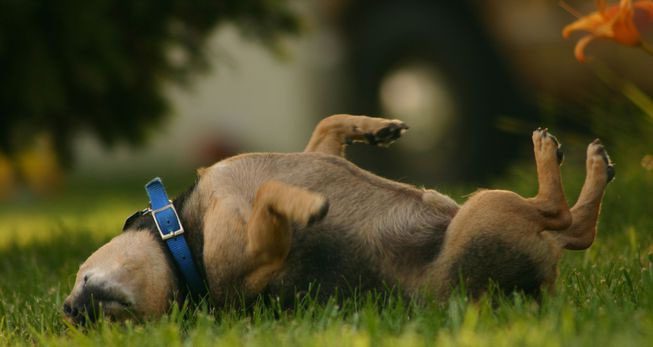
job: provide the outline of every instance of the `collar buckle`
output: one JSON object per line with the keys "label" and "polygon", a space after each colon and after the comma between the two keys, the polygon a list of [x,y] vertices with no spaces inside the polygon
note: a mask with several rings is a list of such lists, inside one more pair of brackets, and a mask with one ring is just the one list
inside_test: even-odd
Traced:
{"label": "collar buckle", "polygon": [[[168,200],[168,204],[160,208],[152,210],[151,207],[147,209],[152,215],[162,240],[166,240],[184,234],[184,229],[181,223],[176,210],[172,201]],[[167,228],[172,228],[175,230],[167,230]],[[164,224],[162,229],[162,224]]]}

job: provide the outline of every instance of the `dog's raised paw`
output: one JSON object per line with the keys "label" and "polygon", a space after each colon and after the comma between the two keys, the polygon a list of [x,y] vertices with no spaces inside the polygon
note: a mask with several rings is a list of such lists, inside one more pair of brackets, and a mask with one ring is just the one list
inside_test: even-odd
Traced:
{"label": "dog's raised paw", "polygon": [[612,181],[615,177],[616,173],[615,169],[614,164],[611,159],[605,148],[602,144],[599,139],[594,140],[598,145],[597,151],[602,157],[604,161],[607,165],[606,172],[607,170],[607,181],[608,183]]}
{"label": "dog's raised paw", "polygon": [[406,124],[400,121],[396,120],[390,120],[385,126],[379,129],[372,133],[365,134],[366,139],[369,144],[383,147],[387,147],[395,141],[405,133],[409,128]]}
{"label": "dog's raised paw", "polygon": [[588,159],[591,157],[598,157],[596,160],[600,161],[601,166],[605,166],[605,170],[607,178],[608,183],[612,181],[615,177],[616,172],[615,169],[614,164],[601,141],[597,138],[589,145],[588,150]]}
{"label": "dog's raised paw", "polygon": [[564,153],[562,150],[561,145],[556,136],[549,133],[547,128],[540,128],[542,127],[536,129],[533,133],[533,142],[535,151],[543,158],[548,157],[555,151],[556,160],[559,165],[563,163],[564,157]]}

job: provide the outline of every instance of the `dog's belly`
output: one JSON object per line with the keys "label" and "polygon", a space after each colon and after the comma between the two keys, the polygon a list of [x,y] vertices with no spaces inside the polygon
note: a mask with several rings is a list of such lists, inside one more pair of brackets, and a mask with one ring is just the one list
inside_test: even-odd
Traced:
{"label": "dog's belly", "polygon": [[323,225],[296,232],[293,236],[292,246],[283,268],[268,284],[264,293],[279,298],[283,305],[293,305],[297,293],[307,294],[322,301],[337,294],[337,298],[350,297],[371,290],[380,290],[396,286],[396,281],[387,279],[382,276],[381,266],[365,252],[361,252],[354,242],[350,242],[347,237],[342,237],[348,233],[343,230],[337,230],[328,226]]}
{"label": "dog's belly", "polygon": [[335,290],[342,293],[351,290],[394,287],[409,287],[414,280],[439,253],[448,224],[458,210],[458,205],[448,197],[376,176],[339,157],[315,153],[265,154],[245,154],[217,163],[204,173],[202,182],[210,182],[212,199],[232,201],[229,206],[246,221],[251,213],[252,202],[259,186],[269,180],[276,180],[323,194],[330,202],[329,212],[323,220],[308,228],[295,230],[291,249],[284,268],[267,288],[270,293],[279,295],[288,290],[306,291],[311,282],[319,287],[319,294],[331,295]]}

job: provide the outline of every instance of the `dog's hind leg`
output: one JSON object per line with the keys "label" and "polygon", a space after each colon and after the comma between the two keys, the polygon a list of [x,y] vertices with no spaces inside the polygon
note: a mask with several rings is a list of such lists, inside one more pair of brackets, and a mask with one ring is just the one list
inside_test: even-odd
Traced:
{"label": "dog's hind leg", "polygon": [[606,151],[601,143],[598,139],[589,144],[587,149],[586,170],[586,179],[576,204],[571,208],[572,218],[572,223],[570,227],[563,231],[552,233],[558,240],[565,249],[582,250],[588,248],[595,241],[597,222],[600,210],[601,202],[607,185],[614,177],[614,168]]}
{"label": "dog's hind leg", "polygon": [[434,289],[438,296],[445,296],[462,280],[470,294],[477,297],[487,289],[488,281],[493,280],[504,290],[518,289],[531,294],[537,295],[541,286],[551,286],[557,275],[557,264],[562,248],[546,230],[565,230],[571,225],[571,214],[565,199],[561,182],[559,163],[561,157],[557,140],[546,131],[538,129],[533,134],[534,151],[537,167],[539,187],[538,194],[532,198],[524,198],[513,192],[498,190],[482,191],[473,195],[460,209],[449,226],[442,251],[437,260],[431,267],[427,288]]}
{"label": "dog's hind leg", "polygon": [[247,255],[251,262],[251,271],[246,278],[246,288],[253,293],[259,292],[267,283],[271,277],[282,267],[290,248],[293,226],[303,227],[320,220],[326,215],[329,206],[326,198],[319,194],[313,193],[301,188],[289,185],[276,181],[268,181],[258,188],[252,208],[252,213],[247,223],[247,242],[246,249]]}
{"label": "dog's hind leg", "polygon": [[536,207],[540,215],[544,217],[543,224],[545,228],[553,230],[559,230],[567,228],[571,223],[571,214],[563,190],[561,176],[559,167],[563,159],[563,155],[560,149],[560,145],[556,137],[548,133],[547,129],[537,129],[533,134],[534,155],[535,155],[538,179],[538,194],[533,198],[529,199],[530,204]]}
{"label": "dog's hind leg", "polygon": [[388,146],[402,135],[409,128],[404,123],[398,120],[394,120],[363,116],[359,116],[340,114],[342,115],[332,115],[322,120],[315,129],[304,152],[318,152],[335,155],[344,156],[344,151],[346,146],[353,143],[365,143],[380,146]]}

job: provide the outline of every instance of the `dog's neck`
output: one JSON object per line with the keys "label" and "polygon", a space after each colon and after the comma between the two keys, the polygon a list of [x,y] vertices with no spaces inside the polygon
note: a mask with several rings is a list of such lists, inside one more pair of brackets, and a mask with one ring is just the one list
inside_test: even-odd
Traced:
{"label": "dog's neck", "polygon": [[185,231],[184,234],[199,272],[203,279],[206,279],[206,273],[203,261],[203,246],[204,242],[203,229],[203,214],[197,200],[198,198],[198,192],[196,191],[197,181],[183,193],[178,196],[173,202]]}
{"label": "dog's neck", "polygon": [[[202,278],[206,279],[206,273],[203,261],[203,224],[200,211],[195,211],[198,209],[194,200],[197,199],[196,190],[196,182],[191,187],[174,199],[173,203],[177,212],[181,223],[184,229],[184,236],[189,247],[195,263]],[[150,232],[158,242],[163,252],[166,256],[168,266],[170,266],[175,277],[175,282],[180,284],[178,287],[180,291],[177,300],[183,300],[188,294],[185,286],[182,282],[182,276],[173,259],[168,248],[165,243],[161,238],[158,230],[151,213],[147,213],[139,216],[126,224],[124,232]]]}

